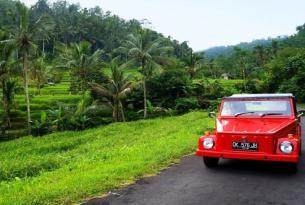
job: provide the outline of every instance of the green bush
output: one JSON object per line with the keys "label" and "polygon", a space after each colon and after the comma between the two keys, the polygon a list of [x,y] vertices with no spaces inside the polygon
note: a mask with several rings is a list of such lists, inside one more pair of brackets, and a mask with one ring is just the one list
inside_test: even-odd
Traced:
{"label": "green bush", "polygon": [[189,93],[190,95],[191,88],[190,90],[191,82],[189,76],[185,71],[181,70],[166,70],[159,75],[155,76],[147,81],[147,85],[149,96],[150,94],[151,100],[152,102],[156,102],[158,106],[167,108],[171,108],[175,107],[175,101],[180,98],[187,97]]}
{"label": "green bush", "polygon": [[200,108],[200,106],[198,102],[198,99],[195,97],[190,97],[186,98],[180,98],[175,101],[176,107],[175,105],[175,109],[176,109],[178,113],[183,113],[187,112],[191,110]]}

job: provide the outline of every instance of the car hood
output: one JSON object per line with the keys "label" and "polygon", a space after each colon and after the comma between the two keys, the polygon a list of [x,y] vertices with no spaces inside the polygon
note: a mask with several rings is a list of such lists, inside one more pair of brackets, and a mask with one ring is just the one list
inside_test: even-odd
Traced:
{"label": "car hood", "polygon": [[285,127],[289,126],[295,122],[297,121],[295,119],[285,118],[274,118],[270,119],[266,118],[218,118],[216,121],[216,126],[217,132],[243,133],[274,133]]}

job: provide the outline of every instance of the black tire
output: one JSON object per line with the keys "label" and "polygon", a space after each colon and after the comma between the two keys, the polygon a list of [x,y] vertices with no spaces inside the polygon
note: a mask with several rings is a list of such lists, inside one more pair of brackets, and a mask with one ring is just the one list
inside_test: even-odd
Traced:
{"label": "black tire", "polygon": [[219,158],[207,157],[203,157],[203,161],[206,167],[209,168],[214,168],[218,166]]}

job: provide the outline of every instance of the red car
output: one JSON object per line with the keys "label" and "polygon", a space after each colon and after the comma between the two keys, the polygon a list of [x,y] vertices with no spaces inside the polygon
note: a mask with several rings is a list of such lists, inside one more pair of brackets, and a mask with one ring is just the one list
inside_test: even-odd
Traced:
{"label": "red car", "polygon": [[301,152],[301,136],[300,115],[297,114],[295,99],[292,94],[242,94],[238,95],[233,95],[229,97],[224,97],[220,106],[219,113],[216,119],[215,131],[211,132],[206,132],[205,135],[199,138],[196,155],[203,157],[204,164],[208,167],[213,167],[217,166],[220,158],[251,160],[257,160],[272,161],[287,162],[296,170]]}

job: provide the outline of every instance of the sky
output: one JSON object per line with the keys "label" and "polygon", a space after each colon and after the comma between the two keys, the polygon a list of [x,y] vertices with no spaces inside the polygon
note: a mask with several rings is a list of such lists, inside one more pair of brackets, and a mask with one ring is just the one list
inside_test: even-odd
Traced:
{"label": "sky", "polygon": [[[152,23],[147,26],[161,33],[166,36],[170,36],[180,42],[187,41],[192,48],[196,51],[203,50],[214,46],[233,45],[242,42],[249,42],[255,39],[259,39],[294,34],[297,26],[305,23],[305,0],[68,0],[68,2],[75,3],[79,3],[81,7],[89,8],[98,5],[105,11],[109,11],[127,20],[132,19],[140,20],[145,19]],[[30,6],[34,4],[37,0],[20,0]],[[49,0],[50,3],[55,0]]]}

